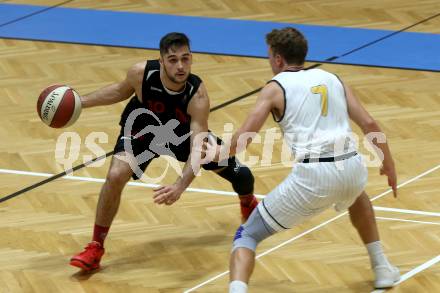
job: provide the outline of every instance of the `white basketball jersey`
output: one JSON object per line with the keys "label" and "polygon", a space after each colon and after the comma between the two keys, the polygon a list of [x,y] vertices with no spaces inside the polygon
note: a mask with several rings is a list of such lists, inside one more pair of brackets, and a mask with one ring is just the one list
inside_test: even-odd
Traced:
{"label": "white basketball jersey", "polygon": [[335,75],[320,69],[309,69],[311,70],[291,71],[286,71],[278,74],[271,80],[276,82],[283,88],[285,96],[285,110],[283,115],[278,122],[284,134],[285,139],[294,154],[297,158],[307,154],[311,157],[321,157],[332,156],[357,150],[353,141],[351,128],[350,126],[344,87],[339,79]]}

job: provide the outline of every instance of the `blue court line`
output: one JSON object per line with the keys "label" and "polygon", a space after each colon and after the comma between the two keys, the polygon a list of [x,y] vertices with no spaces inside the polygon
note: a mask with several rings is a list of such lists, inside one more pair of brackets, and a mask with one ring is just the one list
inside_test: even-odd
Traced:
{"label": "blue court line", "polygon": [[[310,50],[306,60],[320,62],[334,56],[340,56],[353,49],[390,34],[392,31],[283,23],[169,15],[69,8],[58,7],[0,28],[0,37],[9,38],[62,42],[139,48],[158,49],[159,38],[171,31],[185,32],[191,39],[193,52],[258,57],[267,57],[264,35],[273,29],[292,25],[301,30],[308,37]],[[440,34],[402,32],[390,38],[336,60],[335,63],[342,63],[375,66],[385,66],[436,71],[440,70]],[[4,22],[15,16],[46,8],[41,6],[9,4],[0,4],[0,21]]]}

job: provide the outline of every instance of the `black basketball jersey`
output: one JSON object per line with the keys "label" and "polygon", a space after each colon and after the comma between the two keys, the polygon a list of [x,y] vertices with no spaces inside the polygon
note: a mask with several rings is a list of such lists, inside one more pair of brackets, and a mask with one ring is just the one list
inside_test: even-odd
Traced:
{"label": "black basketball jersey", "polygon": [[158,60],[148,60],[145,69],[142,84],[142,101],[141,103],[135,95],[127,105],[121,119],[121,126],[123,126],[127,118],[133,110],[141,108],[147,109],[154,113],[156,117],[147,114],[143,114],[136,118],[133,128],[133,135],[149,125],[165,125],[170,119],[177,119],[180,123],[174,132],[180,136],[189,133],[190,129],[190,122],[191,118],[187,111],[188,104],[198,89],[202,81],[197,75],[190,74],[186,82],[184,90],[178,93],[173,92],[165,88],[160,78],[160,64]]}

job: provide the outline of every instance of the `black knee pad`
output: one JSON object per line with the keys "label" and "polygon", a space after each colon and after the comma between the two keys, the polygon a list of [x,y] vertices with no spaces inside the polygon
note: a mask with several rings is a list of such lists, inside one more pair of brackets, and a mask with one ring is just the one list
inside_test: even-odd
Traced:
{"label": "black knee pad", "polygon": [[234,190],[237,194],[242,195],[247,195],[253,193],[254,183],[254,177],[250,170],[246,165],[241,165],[237,159],[233,159],[233,164],[230,164],[223,170],[218,173],[221,177],[227,180],[231,183]]}

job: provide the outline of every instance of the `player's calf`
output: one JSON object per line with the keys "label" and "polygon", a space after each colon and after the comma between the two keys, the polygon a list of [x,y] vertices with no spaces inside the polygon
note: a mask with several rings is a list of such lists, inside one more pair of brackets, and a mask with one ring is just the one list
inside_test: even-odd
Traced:
{"label": "player's calf", "polygon": [[239,196],[242,219],[243,223],[247,220],[252,212],[258,204],[258,200],[256,198],[253,194],[254,184],[254,177],[252,173],[248,167],[239,163],[237,159],[234,158],[228,166],[224,169],[218,173],[221,177],[227,180],[231,183],[234,190]]}
{"label": "player's calf", "polygon": [[236,232],[234,239],[233,247],[230,266],[230,292],[239,293],[247,292],[247,284],[252,273],[254,265],[255,251],[258,244],[265,239],[276,232],[266,223],[257,208],[251,215],[246,223],[240,226]]}
{"label": "player's calf", "polygon": [[240,206],[242,219],[242,223],[246,222],[249,217],[258,204],[258,201],[255,195],[251,194],[249,195],[241,195],[239,196],[240,200]]}

